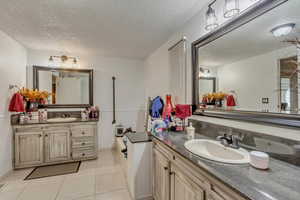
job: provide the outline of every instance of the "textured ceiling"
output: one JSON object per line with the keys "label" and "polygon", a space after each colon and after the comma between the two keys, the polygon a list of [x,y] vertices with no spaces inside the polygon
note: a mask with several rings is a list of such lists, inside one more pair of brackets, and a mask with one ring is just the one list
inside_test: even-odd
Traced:
{"label": "textured ceiling", "polygon": [[200,10],[207,0],[98,0],[1,0],[0,13],[0,29],[2,30],[20,42],[28,48],[39,50],[50,50],[68,53],[89,54],[98,54],[108,56],[114,56],[136,58],[144,58],[157,48],[178,28]]}

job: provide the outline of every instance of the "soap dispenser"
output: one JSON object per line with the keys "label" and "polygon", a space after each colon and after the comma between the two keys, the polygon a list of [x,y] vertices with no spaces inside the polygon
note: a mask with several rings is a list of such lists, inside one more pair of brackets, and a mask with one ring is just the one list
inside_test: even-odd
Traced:
{"label": "soap dispenser", "polygon": [[187,136],[189,139],[194,139],[195,135],[195,129],[192,124],[191,122],[190,122],[188,127],[186,128]]}

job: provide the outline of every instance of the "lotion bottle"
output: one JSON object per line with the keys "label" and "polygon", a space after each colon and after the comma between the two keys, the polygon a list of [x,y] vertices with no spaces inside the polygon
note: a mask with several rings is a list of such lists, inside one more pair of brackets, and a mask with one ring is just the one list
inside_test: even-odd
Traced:
{"label": "lotion bottle", "polygon": [[187,137],[190,139],[194,139],[195,135],[195,128],[193,127],[191,122],[190,122],[188,127],[186,127]]}

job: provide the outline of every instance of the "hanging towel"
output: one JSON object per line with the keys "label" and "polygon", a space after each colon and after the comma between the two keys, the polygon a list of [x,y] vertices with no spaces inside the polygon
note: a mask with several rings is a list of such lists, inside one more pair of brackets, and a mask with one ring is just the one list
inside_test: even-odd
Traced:
{"label": "hanging towel", "polygon": [[226,101],[227,99],[227,105],[228,107],[232,107],[236,106],[236,104],[235,99],[233,95],[228,95]]}
{"label": "hanging towel", "polygon": [[152,101],[151,110],[150,108],[150,113],[153,118],[160,118],[163,112],[164,104],[163,99],[162,101],[161,97],[157,96],[159,97],[157,97]]}
{"label": "hanging towel", "polygon": [[17,93],[19,92],[15,93],[12,97],[10,101],[9,107],[9,111],[12,112],[25,112],[24,104],[23,100],[23,96],[19,93]]}
{"label": "hanging towel", "polygon": [[176,105],[176,117],[180,118],[181,119],[185,119],[190,116],[192,115],[191,108],[191,106],[189,105],[182,105],[178,104],[180,105]]}

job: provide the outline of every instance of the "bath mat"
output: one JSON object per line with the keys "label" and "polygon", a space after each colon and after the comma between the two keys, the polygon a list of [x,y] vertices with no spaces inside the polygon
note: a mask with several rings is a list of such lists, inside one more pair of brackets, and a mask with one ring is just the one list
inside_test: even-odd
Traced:
{"label": "bath mat", "polygon": [[67,174],[76,173],[78,172],[81,162],[82,161],[75,161],[77,162],[59,164],[44,166],[37,167],[33,169],[33,171],[23,180],[28,180],[41,178],[54,176]]}

